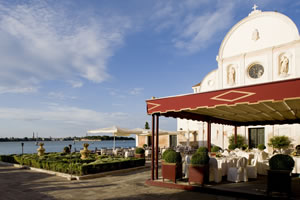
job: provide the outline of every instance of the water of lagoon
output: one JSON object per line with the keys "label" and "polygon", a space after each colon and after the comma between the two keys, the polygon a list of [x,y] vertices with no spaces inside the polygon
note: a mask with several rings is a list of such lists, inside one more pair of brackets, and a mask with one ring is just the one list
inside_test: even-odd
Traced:
{"label": "water of lagoon", "polygon": [[[40,141],[44,143],[44,148],[47,150],[44,152],[62,152],[64,147],[69,145],[70,143],[72,146],[72,152],[74,152],[74,150],[78,151],[82,149],[83,149],[83,144],[85,143],[89,143],[89,145],[88,149],[91,150],[99,149],[104,148],[113,148],[114,141],[74,141],[76,142],[70,141]],[[22,153],[22,149],[21,142],[0,142],[0,155],[15,154],[20,154]],[[24,143],[23,149],[23,153],[37,153],[37,149],[39,146],[34,142],[29,141],[27,142],[23,142]],[[120,147],[124,148],[131,147],[135,147],[136,145],[135,140],[116,140],[115,143],[115,147]]]}

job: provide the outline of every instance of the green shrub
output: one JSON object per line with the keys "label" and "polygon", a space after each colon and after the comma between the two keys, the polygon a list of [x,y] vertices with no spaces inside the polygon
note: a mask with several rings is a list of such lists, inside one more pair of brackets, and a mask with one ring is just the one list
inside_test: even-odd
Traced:
{"label": "green shrub", "polygon": [[276,149],[281,150],[279,149],[284,149],[289,147],[291,143],[291,139],[290,141],[289,137],[285,136],[275,136],[271,138],[270,139],[268,145]]}
{"label": "green shrub", "polygon": [[288,155],[280,154],[275,154],[269,161],[269,165],[271,170],[288,170],[292,171],[293,167],[294,167],[295,163],[292,157]]}
{"label": "green shrub", "polygon": [[144,154],[145,152],[146,151],[142,148],[138,148],[140,147],[136,148],[135,153],[138,154]]}
{"label": "green shrub", "polygon": [[143,147],[144,149],[147,148],[148,145],[147,144],[143,144]]}
{"label": "green shrub", "polygon": [[262,151],[267,148],[266,147],[264,144],[263,144],[258,144],[257,148]]}
{"label": "green shrub", "polygon": [[197,149],[197,153],[204,153],[202,152],[207,153],[208,153],[208,148],[206,147],[200,147]]}
{"label": "green shrub", "polygon": [[[246,141],[245,137],[241,136],[242,135],[237,134],[237,143],[235,148],[242,148],[243,145],[247,143],[245,143]],[[234,144],[235,144],[235,136],[233,135],[229,137],[229,145]]]}
{"label": "green shrub", "polygon": [[247,144],[243,144],[241,148],[244,152],[248,147],[248,145]]}
{"label": "green shrub", "polygon": [[[70,173],[78,175],[83,175],[93,173],[97,173],[105,171],[109,171],[113,170],[120,169],[145,165],[145,159],[127,158],[120,158],[104,157],[96,160],[96,155],[91,155],[87,160],[80,160],[80,153],[74,153],[67,155],[63,153],[48,153],[40,157],[35,154],[11,155],[0,156],[0,161],[2,161],[21,164],[33,167],[38,168],[54,171],[65,173]],[[97,165],[101,165],[100,167]]]}
{"label": "green shrub", "polygon": [[173,150],[171,151],[170,151],[165,155],[164,159],[166,163],[180,163],[182,162],[182,158],[180,152],[176,152]]}
{"label": "green shrub", "polygon": [[238,147],[236,146],[238,145],[233,144],[229,144],[228,149],[233,150]]}
{"label": "green shrub", "polygon": [[67,146],[65,146],[63,150],[63,153],[69,154],[70,152],[70,148]]}
{"label": "green shrub", "polygon": [[165,159],[165,156],[169,153],[167,152],[174,151],[173,149],[166,149],[162,155],[162,159]]}
{"label": "green shrub", "polygon": [[211,149],[211,152],[219,152],[221,148],[217,146],[213,146]]}
{"label": "green shrub", "polygon": [[15,163],[19,163],[15,160],[14,155],[0,155],[0,161],[4,162]]}
{"label": "green shrub", "polygon": [[209,163],[209,159],[210,159],[207,153],[203,152],[197,152],[194,154],[193,155],[191,159],[191,164],[196,165],[207,165]]}

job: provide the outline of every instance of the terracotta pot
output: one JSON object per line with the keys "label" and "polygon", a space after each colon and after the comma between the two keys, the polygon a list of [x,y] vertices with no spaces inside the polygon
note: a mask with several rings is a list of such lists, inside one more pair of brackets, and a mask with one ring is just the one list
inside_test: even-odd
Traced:
{"label": "terracotta pot", "polygon": [[208,183],[209,179],[209,165],[189,165],[189,185],[191,181],[192,182],[197,183],[203,185],[204,183]]}
{"label": "terracotta pot", "polygon": [[145,158],[145,154],[135,154],[135,158]]}
{"label": "terracotta pot", "polygon": [[181,179],[182,177],[182,163],[170,163],[162,162],[162,173],[163,181],[165,180],[163,179],[168,179],[174,181],[174,183],[176,183],[176,179]]}

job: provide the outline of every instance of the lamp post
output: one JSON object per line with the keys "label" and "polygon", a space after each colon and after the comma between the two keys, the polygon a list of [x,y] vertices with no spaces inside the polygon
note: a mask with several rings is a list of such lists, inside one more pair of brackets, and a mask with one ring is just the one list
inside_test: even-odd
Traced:
{"label": "lamp post", "polygon": [[22,141],[21,145],[22,151],[22,155],[24,151],[23,152],[24,148],[24,143]]}

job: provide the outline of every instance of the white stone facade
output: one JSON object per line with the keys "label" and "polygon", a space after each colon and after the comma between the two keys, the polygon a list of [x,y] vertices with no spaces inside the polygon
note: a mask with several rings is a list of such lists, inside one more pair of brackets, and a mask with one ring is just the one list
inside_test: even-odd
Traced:
{"label": "white stone facade", "polygon": [[[216,90],[269,82],[290,79],[300,77],[300,39],[298,29],[292,20],[283,14],[276,12],[262,12],[258,10],[254,10],[245,18],[232,27],[225,37],[220,47],[217,59],[218,67],[207,75],[201,82],[193,87],[194,93],[198,93]],[[300,124],[295,124],[291,125],[259,126],[264,128],[265,145],[267,146],[270,137],[277,135],[286,135],[293,139],[293,145],[300,144]],[[224,148],[228,148],[228,136],[232,135],[235,127],[212,124],[211,137],[212,144]],[[199,132],[197,140],[200,146],[206,145],[207,131],[207,127],[206,123],[194,121],[190,121],[178,119],[177,129],[195,131]],[[249,129],[254,128],[259,128],[258,127],[238,127],[238,133],[249,139]]]}

